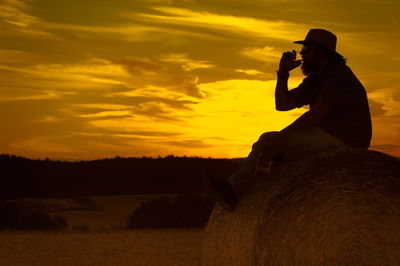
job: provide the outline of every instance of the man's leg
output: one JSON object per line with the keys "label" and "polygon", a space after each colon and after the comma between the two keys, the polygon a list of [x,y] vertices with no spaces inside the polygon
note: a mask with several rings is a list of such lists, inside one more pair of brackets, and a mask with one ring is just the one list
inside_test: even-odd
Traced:
{"label": "man's leg", "polygon": [[270,157],[276,156],[272,152],[280,149],[273,148],[275,139],[280,132],[266,132],[260,136],[259,140],[252,145],[252,150],[238,172],[234,173],[228,180],[222,180],[212,177],[208,172],[203,172],[203,180],[207,189],[208,189],[220,205],[229,211],[234,211],[237,201],[254,179],[257,162],[261,155],[271,151]]}
{"label": "man's leg", "polygon": [[255,170],[260,154],[275,160],[280,160],[287,161],[296,160],[308,155],[325,150],[332,147],[339,146],[343,146],[344,144],[318,127],[306,130],[292,133],[281,146],[277,146],[274,141],[279,132],[269,132],[262,134],[257,142],[252,145],[252,150],[239,171],[233,174],[227,181],[215,179],[210,176],[206,176],[206,180],[208,187],[212,192],[217,201],[227,210],[233,211],[237,201],[255,178]]}
{"label": "man's leg", "polygon": [[299,159],[305,156],[314,154],[336,146],[345,146],[342,142],[330,135],[320,128],[314,127],[309,129],[292,133],[293,134],[289,135],[282,148],[283,160],[286,161],[291,161]]}
{"label": "man's leg", "polygon": [[257,163],[261,156],[273,158],[280,155],[275,153],[281,149],[273,147],[279,132],[274,131],[262,133],[257,142],[252,145],[252,150],[241,167],[240,170],[232,174],[228,181],[234,189],[238,198],[239,198],[255,178]]}
{"label": "man's leg", "polygon": [[299,159],[305,156],[313,154],[327,149],[331,147],[344,145],[341,141],[328,134],[323,130],[317,127],[314,127],[306,130],[293,133],[289,135],[286,141],[280,146],[275,145],[274,141],[280,132],[267,132],[261,135],[258,141],[252,145],[252,150],[239,171],[232,174],[228,181],[234,189],[238,198],[239,198],[254,179],[257,162],[260,156],[268,157],[272,160],[280,160],[287,161]]}

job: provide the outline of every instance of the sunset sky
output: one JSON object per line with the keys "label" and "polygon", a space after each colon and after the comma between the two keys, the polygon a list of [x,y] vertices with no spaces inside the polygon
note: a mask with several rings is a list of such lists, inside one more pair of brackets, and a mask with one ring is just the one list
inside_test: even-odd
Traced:
{"label": "sunset sky", "polygon": [[[281,130],[307,110],[302,108],[286,112],[276,112],[274,104],[275,74],[282,51],[302,49],[292,41],[303,39],[310,28],[323,28],[334,32],[338,38],[337,50],[347,58],[349,65],[367,90],[373,123],[372,149],[400,156],[400,1],[370,0],[301,1],[297,0],[278,1],[260,0],[85,0],[81,1],[53,0],[0,0],[0,152],[35,158],[68,159],[92,159],[117,156],[164,156],[168,154],[209,157],[245,157],[262,132]],[[305,78],[298,69],[292,72],[289,84],[292,89]]]}

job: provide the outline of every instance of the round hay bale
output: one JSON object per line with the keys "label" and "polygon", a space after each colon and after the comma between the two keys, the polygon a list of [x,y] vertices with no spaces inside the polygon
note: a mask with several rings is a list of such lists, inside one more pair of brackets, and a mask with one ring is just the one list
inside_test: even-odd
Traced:
{"label": "round hay bale", "polygon": [[252,265],[398,265],[400,261],[400,159],[376,151],[342,148],[337,148],[296,161],[274,164],[269,176],[257,179],[242,197],[235,212],[231,213],[216,205],[209,219],[204,240],[203,257],[203,265],[215,266]]}

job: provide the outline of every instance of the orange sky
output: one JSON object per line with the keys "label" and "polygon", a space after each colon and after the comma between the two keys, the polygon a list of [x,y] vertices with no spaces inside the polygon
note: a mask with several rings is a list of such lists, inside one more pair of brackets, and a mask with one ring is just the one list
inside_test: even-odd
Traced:
{"label": "orange sky", "polygon": [[[35,158],[72,159],[92,159],[116,156],[163,156],[168,154],[213,157],[243,157],[247,155],[253,142],[264,132],[282,129],[307,110],[303,108],[286,112],[276,112],[274,106],[275,73],[282,51],[302,49],[292,41],[303,39],[310,28],[323,28],[333,31],[338,36],[338,51],[347,58],[348,64],[364,85],[368,93],[373,122],[372,149],[400,156],[400,51],[399,2],[382,0],[348,1],[339,0],[327,1],[203,0],[133,0],[96,1],[0,0],[0,105],[1,111],[0,152]],[[291,74],[290,87],[294,88],[304,78],[298,69]]]}

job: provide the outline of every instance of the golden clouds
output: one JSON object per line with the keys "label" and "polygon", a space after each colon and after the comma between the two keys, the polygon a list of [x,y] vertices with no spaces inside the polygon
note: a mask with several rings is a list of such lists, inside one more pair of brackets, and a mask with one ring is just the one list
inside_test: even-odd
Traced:
{"label": "golden clouds", "polygon": [[[161,154],[155,147],[170,147],[172,143],[161,145],[166,136],[177,135],[186,124],[184,118],[190,110],[189,105],[196,103],[188,99],[202,97],[196,83],[198,77],[186,73],[178,62],[166,62],[141,58],[108,59],[91,58],[77,62],[27,65],[16,67],[6,67],[8,76],[0,75],[0,79],[8,83],[2,82],[3,105],[0,104],[0,109],[8,110],[1,115],[3,131],[7,132],[0,141],[0,147],[5,152],[11,152],[16,149],[25,155],[46,154],[46,150],[54,155],[72,159],[73,154],[79,154],[80,158],[92,158],[98,154],[115,154],[115,149],[120,154],[132,154],[132,145],[137,146],[144,145],[144,141],[157,142],[159,146],[148,143],[141,149],[142,154],[153,155]],[[25,130],[18,134],[9,130],[28,127],[30,131]],[[53,88],[47,92],[42,88]],[[10,97],[4,97],[6,91]]]}
{"label": "golden clouds", "polygon": [[143,13],[138,15],[147,20],[175,24],[180,24],[208,28],[214,30],[219,30],[226,31],[240,35],[248,35],[256,37],[260,37],[278,39],[292,41],[294,39],[302,38],[304,33],[307,29],[306,25],[295,24],[287,21],[272,21],[257,19],[249,17],[244,17],[223,15],[207,12],[200,12],[182,8],[161,6],[152,8],[155,10],[165,15],[145,14]]}
{"label": "golden clouds", "polygon": [[170,63],[163,63],[141,58],[129,58],[118,60],[115,62],[122,65],[131,76],[134,77],[131,84],[136,87],[145,87],[151,85],[159,87],[163,87],[166,93],[169,89],[172,93],[178,91],[193,97],[199,98],[203,97],[202,93],[197,86],[198,81],[198,77],[187,73],[178,65]]}
{"label": "golden clouds", "polygon": [[[56,64],[36,65],[34,68],[36,74],[47,80],[55,86],[59,87],[60,85],[64,87],[69,83],[69,88],[98,88],[102,87],[107,88],[111,85],[125,85],[130,76],[121,66],[102,59],[93,58],[73,64]],[[76,86],[72,84],[80,84]]]}
{"label": "golden clouds", "polygon": [[3,86],[10,86],[23,89],[28,87],[32,91],[39,93],[48,90],[56,90],[64,92],[73,93],[77,90],[82,89],[94,88],[99,89],[101,88],[108,89],[113,86],[119,85],[123,86],[130,76],[120,65],[113,64],[105,60],[101,60],[95,58],[73,63],[63,64],[44,64],[30,65],[30,63],[23,65],[20,64],[15,66],[0,65],[0,69],[8,70],[8,76],[1,75],[0,79],[3,83]]}
{"label": "golden clouds", "polygon": [[23,94],[24,95],[7,95],[7,93],[1,93],[4,95],[0,98],[0,102],[24,101],[31,100],[37,100],[54,99],[59,98],[65,95],[71,94],[73,93],[65,93],[53,91],[43,91],[39,92],[29,91],[26,90]]}
{"label": "golden clouds", "polygon": [[265,74],[262,72],[257,70],[251,69],[238,69],[235,71],[242,73],[246,73],[244,74],[255,76]]}
{"label": "golden clouds", "polygon": [[187,54],[183,53],[179,54],[171,54],[164,58],[160,60],[166,62],[171,62],[175,63],[180,64],[185,71],[190,71],[195,69],[204,68],[211,68],[216,66],[212,64],[208,61],[202,60],[192,60],[187,58]]}
{"label": "golden clouds", "polygon": [[[338,35],[339,50],[348,58],[352,68],[361,79],[369,93],[374,124],[374,145],[380,149],[392,148],[399,140],[399,92],[400,81],[397,66],[400,61],[398,54],[393,52],[399,44],[398,31],[393,23],[384,27],[374,24],[356,23],[322,9],[318,9],[313,5],[328,6],[325,2],[306,4],[294,1],[233,1],[219,0],[206,2],[162,0],[124,1],[115,0],[112,5],[106,0],[77,2],[61,0],[56,2],[42,1],[4,0],[0,3],[0,32],[2,39],[0,46],[0,114],[1,124],[0,149],[4,152],[15,153],[32,157],[97,158],[119,154],[129,156],[155,156],[159,154],[195,155],[219,157],[246,156],[252,143],[263,131],[280,130],[305,110],[300,109],[287,113],[275,111],[273,95],[276,69],[283,51],[299,48],[291,42],[303,38],[310,28],[326,26]],[[303,80],[300,70],[291,73],[290,88],[294,87]],[[341,14],[354,12],[346,9]]]}
{"label": "golden clouds", "polygon": [[36,23],[40,20],[39,19],[33,16],[29,15],[26,11],[28,7],[25,3],[19,0],[3,0],[1,4],[0,5],[0,17],[4,22],[20,27],[25,28],[32,24]]}
{"label": "golden clouds", "polygon": [[[31,79],[35,79],[34,87],[49,87],[73,91],[79,89],[85,89],[92,88],[97,90],[103,88],[109,90],[116,86],[131,89],[139,90],[152,86],[158,87],[165,92],[169,89],[172,93],[176,92],[186,94],[193,97],[203,97],[197,86],[198,77],[194,75],[186,73],[184,68],[197,68],[205,67],[205,63],[188,60],[178,61],[178,64],[171,62],[154,61],[144,58],[134,58],[114,59],[110,60],[95,58],[91,58],[79,62],[63,64],[41,64],[30,66],[18,67],[0,66],[0,68],[12,72],[18,76],[24,76],[24,81]],[[17,86],[24,87],[25,84],[15,81]]]}
{"label": "golden clouds", "polygon": [[6,65],[12,64],[25,63],[27,59],[28,60],[33,60],[36,58],[28,52],[16,50],[12,50],[0,49],[0,66],[6,67]]}
{"label": "golden clouds", "polygon": [[262,48],[256,47],[247,47],[242,50],[242,54],[252,59],[260,61],[269,62],[279,62],[282,52],[273,47],[266,46]]}
{"label": "golden clouds", "polygon": [[113,77],[118,78],[125,78],[130,75],[125,71],[121,65],[114,64],[108,60],[97,58],[92,58],[87,60],[73,64],[70,63],[66,64],[56,64],[38,65],[34,68],[41,71],[44,71],[58,73],[74,74],[91,75],[97,76],[101,75]]}
{"label": "golden clouds", "polygon": [[385,111],[381,113],[385,116],[390,117],[400,117],[400,98],[399,87],[394,87],[396,88],[386,88],[378,89],[368,94],[369,99],[378,103],[381,105],[381,110]]}
{"label": "golden clouds", "polygon": [[130,116],[131,114],[131,112],[127,111],[102,111],[104,112],[100,112],[92,114],[84,114],[80,115],[81,117],[86,118],[98,118],[113,117]]}
{"label": "golden clouds", "polygon": [[20,0],[3,0],[0,3],[0,21],[4,22],[11,27],[0,25],[0,34],[15,35],[37,36],[42,37],[48,37],[52,35],[48,32],[44,31],[39,28],[42,22],[38,17],[33,16],[29,14],[29,6],[24,2]]}

